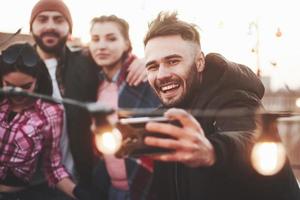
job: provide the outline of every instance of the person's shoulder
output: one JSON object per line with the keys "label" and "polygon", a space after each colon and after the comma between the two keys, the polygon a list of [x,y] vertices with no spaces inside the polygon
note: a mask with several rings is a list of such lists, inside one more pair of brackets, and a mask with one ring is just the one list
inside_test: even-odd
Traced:
{"label": "person's shoulder", "polygon": [[206,65],[207,65],[212,68],[219,69],[232,71],[236,71],[238,73],[247,73],[247,75],[255,75],[251,69],[247,66],[243,64],[229,60],[222,55],[218,53],[210,53],[206,55],[205,60]]}
{"label": "person's shoulder", "polygon": [[213,64],[226,65],[228,62],[228,60],[222,55],[218,53],[210,53],[206,55],[205,58],[205,63],[208,64]]}
{"label": "person's shoulder", "polygon": [[205,72],[204,79],[207,85],[218,84],[218,90],[228,93],[228,91],[239,90],[250,92],[256,94],[260,98],[262,98],[264,91],[264,87],[262,83],[255,73],[251,69],[245,65],[235,62],[228,60],[220,54],[216,53],[211,53],[206,56],[205,61],[206,62],[205,67]]}
{"label": "person's shoulder", "polygon": [[227,59],[220,54],[216,53],[210,53],[205,56],[205,67],[203,72],[204,74],[204,83],[209,83],[207,84],[215,83],[222,78],[225,72],[228,68],[229,64]]}
{"label": "person's shoulder", "polygon": [[97,68],[95,63],[94,63],[92,58],[89,53],[89,51],[87,47],[82,48],[73,50],[67,49],[67,57],[68,63],[72,63],[72,65],[81,66],[90,66],[90,68],[95,69]]}
{"label": "person's shoulder", "polygon": [[84,59],[88,58],[88,56],[87,49],[85,48],[75,48],[77,49],[67,47],[66,49],[66,53],[68,56],[69,57],[76,58],[80,57],[78,58],[84,58]]}

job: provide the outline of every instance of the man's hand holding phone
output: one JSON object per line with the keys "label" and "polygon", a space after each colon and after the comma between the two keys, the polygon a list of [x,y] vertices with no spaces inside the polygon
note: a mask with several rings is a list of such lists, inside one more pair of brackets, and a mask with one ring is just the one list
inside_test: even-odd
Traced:
{"label": "man's hand holding phone", "polygon": [[150,136],[145,137],[144,141],[146,145],[158,148],[171,149],[172,151],[160,154],[152,155],[151,156],[152,159],[161,161],[170,162],[180,162],[188,166],[192,167],[207,166],[211,166],[215,163],[216,159],[214,148],[209,140],[207,139],[201,126],[195,118],[184,110],[172,108],[165,113],[165,117],[172,121],[178,121],[182,126],[178,126],[168,123],[150,122],[146,124],[146,130],[150,132],[161,134],[168,136],[170,138],[162,138]]}
{"label": "man's hand holding phone", "polygon": [[174,150],[169,149],[154,147],[149,146],[144,143],[144,139],[149,136],[160,138],[165,138],[171,139],[169,135],[164,134],[156,133],[149,132],[145,130],[145,127],[148,122],[171,123],[168,118],[164,117],[136,117],[134,118],[126,118],[120,119],[116,125],[116,127],[122,134],[123,139],[121,147],[115,154],[116,156],[121,158],[124,157],[137,157],[157,154],[169,152]]}

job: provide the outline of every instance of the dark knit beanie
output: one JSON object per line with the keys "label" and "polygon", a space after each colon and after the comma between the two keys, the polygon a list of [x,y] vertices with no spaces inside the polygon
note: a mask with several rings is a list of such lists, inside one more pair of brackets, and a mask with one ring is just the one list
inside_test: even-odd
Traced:
{"label": "dark knit beanie", "polygon": [[72,31],[72,18],[69,10],[62,0],[39,0],[32,10],[30,20],[30,29],[31,31],[33,21],[38,14],[44,11],[56,11],[60,13],[64,16],[68,23],[70,27],[70,34]]}

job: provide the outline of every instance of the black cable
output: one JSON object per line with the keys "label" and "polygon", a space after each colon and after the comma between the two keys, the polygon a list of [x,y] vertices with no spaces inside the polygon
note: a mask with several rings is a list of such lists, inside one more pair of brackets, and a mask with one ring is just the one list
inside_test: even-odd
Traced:
{"label": "black cable", "polygon": [[[216,115],[220,117],[237,117],[259,115],[268,115],[276,117],[283,117],[300,116],[300,112],[286,111],[267,111],[263,110],[251,111],[249,109],[245,108],[232,108],[228,109],[223,109],[219,110],[211,109],[207,109],[203,110],[199,109],[187,110],[191,114],[196,117],[215,117]],[[160,116],[164,114],[168,109],[162,108],[164,109],[158,109],[154,111],[153,112],[153,108],[123,108],[118,110],[118,114],[123,117],[128,117],[136,115],[145,116]]]}
{"label": "black cable", "polygon": [[50,96],[42,94],[28,92],[18,87],[4,87],[0,89],[0,94],[4,94],[9,96],[13,96],[17,95],[20,96],[24,96],[38,99],[42,99],[46,101],[51,102],[68,105],[75,106],[86,110],[93,115],[108,115],[114,112],[115,111],[111,108],[107,107],[102,104],[98,102],[94,103],[85,103],[71,99],[67,98],[57,98]]}
{"label": "black cable", "polygon": [[[71,99],[67,98],[56,98],[51,96],[35,93],[28,92],[20,88],[16,87],[4,87],[0,89],[0,94],[11,95],[11,96],[15,95],[28,96],[26,97],[39,98],[48,101],[63,104],[75,106],[80,108],[85,109],[92,114],[100,114],[107,115],[112,113],[116,111],[119,116],[123,117],[138,116],[136,115],[145,116],[162,116],[167,109],[158,109],[153,112],[153,108],[126,108],[115,110],[111,108],[106,106],[100,102],[90,103],[85,103]],[[190,110],[186,110],[196,117],[212,117],[216,116],[223,117],[239,117],[251,115],[251,116],[256,115],[268,115],[276,118],[283,117],[299,116],[300,114],[299,112],[287,111],[276,111],[272,112],[263,110],[259,110],[255,112],[248,109],[240,108],[233,108],[229,109],[217,110],[210,109],[212,110],[202,110],[198,109]]]}

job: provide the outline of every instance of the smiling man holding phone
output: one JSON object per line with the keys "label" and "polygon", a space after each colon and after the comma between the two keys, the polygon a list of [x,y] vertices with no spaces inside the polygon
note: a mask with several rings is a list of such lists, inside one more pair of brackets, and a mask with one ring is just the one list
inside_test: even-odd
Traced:
{"label": "smiling man holding phone", "polygon": [[[267,177],[257,174],[250,166],[250,151],[254,143],[254,131],[256,127],[254,115],[255,110],[261,106],[261,99],[264,93],[264,88],[261,82],[251,70],[245,66],[227,60],[219,54],[209,54],[205,56],[201,49],[199,34],[194,25],[177,19],[176,13],[161,13],[150,25],[144,41],[145,47],[145,56],[148,81],[159,97],[165,108],[171,108],[164,114],[168,119],[178,121],[181,126],[168,123],[150,122],[146,124],[146,130],[155,133],[164,134],[173,138],[145,137],[145,144],[154,147],[170,149],[174,151],[150,156],[155,160],[154,177],[151,192],[151,199],[201,199],[210,200],[221,199],[242,200],[265,199],[288,200],[299,199],[299,189],[290,167],[287,163],[282,171],[272,177]],[[252,114],[238,117],[233,115],[226,117],[217,114],[226,109],[242,109]],[[209,110],[214,112],[208,117],[196,117],[185,110],[191,110],[204,112]]]}

